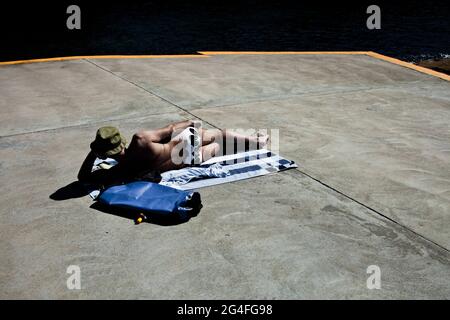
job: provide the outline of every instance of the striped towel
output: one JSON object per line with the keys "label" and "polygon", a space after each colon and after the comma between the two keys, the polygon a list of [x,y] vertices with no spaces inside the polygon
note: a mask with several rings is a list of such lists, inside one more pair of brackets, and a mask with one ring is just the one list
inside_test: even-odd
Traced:
{"label": "striped towel", "polygon": [[202,163],[200,167],[208,167],[212,165],[219,164],[230,173],[225,176],[212,178],[201,178],[181,185],[172,184],[169,186],[182,190],[190,190],[231,182],[251,178],[298,167],[295,162],[284,158],[266,149],[259,149],[235,154],[218,157],[214,157]]}

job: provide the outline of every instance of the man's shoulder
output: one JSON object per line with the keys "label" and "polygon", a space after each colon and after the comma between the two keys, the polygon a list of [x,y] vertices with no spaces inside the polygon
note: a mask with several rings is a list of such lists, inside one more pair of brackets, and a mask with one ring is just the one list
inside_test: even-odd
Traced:
{"label": "man's shoulder", "polygon": [[132,136],[132,140],[139,140],[137,141],[144,139],[147,135],[146,131],[144,130],[139,130],[141,131],[138,131]]}
{"label": "man's shoulder", "polygon": [[144,131],[138,131],[133,135],[131,140],[130,142],[130,146],[141,147],[147,145],[147,144],[152,141],[149,138],[148,132]]}
{"label": "man's shoulder", "polygon": [[153,141],[152,131],[139,131],[133,135],[132,139],[128,148],[129,153],[135,154],[140,156],[144,155],[149,156],[148,152],[155,152],[159,150],[160,144]]}
{"label": "man's shoulder", "polygon": [[151,130],[140,130],[133,135],[132,140],[132,141],[134,140],[137,142],[152,142],[153,139],[155,134],[155,131]]}

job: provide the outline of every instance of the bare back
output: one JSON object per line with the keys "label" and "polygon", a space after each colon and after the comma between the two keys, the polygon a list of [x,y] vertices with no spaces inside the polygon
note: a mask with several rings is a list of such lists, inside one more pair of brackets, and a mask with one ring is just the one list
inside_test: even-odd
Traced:
{"label": "bare back", "polygon": [[173,163],[171,155],[174,147],[179,143],[179,139],[173,139],[166,142],[165,141],[159,142],[155,142],[154,139],[153,131],[142,131],[134,135],[126,152],[126,166],[134,167],[132,169],[141,171],[146,170],[153,170],[161,172],[180,168],[186,165]]}

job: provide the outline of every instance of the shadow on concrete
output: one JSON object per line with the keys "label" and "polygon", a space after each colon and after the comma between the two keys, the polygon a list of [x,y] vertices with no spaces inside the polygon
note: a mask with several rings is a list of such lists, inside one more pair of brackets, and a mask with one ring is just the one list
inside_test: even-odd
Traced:
{"label": "shadow on concrete", "polygon": [[[78,181],[75,181],[63,187],[62,187],[48,197],[53,200],[59,201],[83,197],[89,194],[88,188]],[[188,219],[181,219],[178,215],[172,214],[174,215],[161,214],[155,213],[146,215],[147,219],[144,221],[146,222],[163,226],[171,226],[186,223],[193,217],[197,216],[202,207],[200,203],[199,207],[192,205],[194,211]],[[139,213],[139,212],[133,210],[110,206],[96,201],[89,207],[101,212],[110,214],[135,221]]]}
{"label": "shadow on concrete", "polygon": [[[160,214],[156,213],[152,214],[146,214],[147,220],[146,218],[145,222],[162,226],[170,226],[182,224],[188,222],[190,219],[198,214],[198,211],[188,219],[184,220],[175,215]],[[90,207],[90,208],[106,213],[114,215],[131,220],[135,221],[139,213],[138,211],[109,206],[99,202],[94,202]]]}
{"label": "shadow on concrete", "polygon": [[62,187],[49,196],[50,199],[57,201],[66,200],[74,198],[79,198],[85,196],[89,194],[89,192],[85,186],[81,183],[79,181],[75,181],[63,187]]}

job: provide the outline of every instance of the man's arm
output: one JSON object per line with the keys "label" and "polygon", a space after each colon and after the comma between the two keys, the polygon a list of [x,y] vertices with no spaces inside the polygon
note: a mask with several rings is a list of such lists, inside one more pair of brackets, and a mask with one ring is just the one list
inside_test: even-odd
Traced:
{"label": "man's arm", "polygon": [[187,128],[193,125],[195,123],[194,122],[190,120],[185,120],[187,121],[183,121],[170,124],[168,126],[158,129],[151,131],[152,134],[151,139],[154,142],[160,143],[166,141],[166,142],[170,140],[173,134],[177,134]]}

